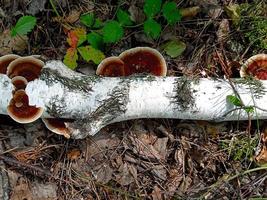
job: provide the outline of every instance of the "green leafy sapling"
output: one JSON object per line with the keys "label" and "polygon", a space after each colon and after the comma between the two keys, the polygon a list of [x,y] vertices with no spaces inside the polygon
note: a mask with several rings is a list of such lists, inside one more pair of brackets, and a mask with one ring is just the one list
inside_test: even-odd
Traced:
{"label": "green leafy sapling", "polygon": [[32,16],[22,16],[24,17],[20,17],[15,26],[11,30],[11,36],[14,37],[18,35],[25,35],[30,32],[32,31],[36,24],[36,17]]}

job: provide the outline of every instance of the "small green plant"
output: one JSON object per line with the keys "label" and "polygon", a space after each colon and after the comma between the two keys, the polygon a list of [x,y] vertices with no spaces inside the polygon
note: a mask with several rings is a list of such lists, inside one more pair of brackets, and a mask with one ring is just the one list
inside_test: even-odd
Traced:
{"label": "small green plant", "polygon": [[258,137],[257,135],[252,138],[246,136],[234,137],[230,140],[224,140],[220,142],[220,144],[221,148],[227,150],[228,153],[233,159],[237,161],[241,161],[244,159],[250,160],[253,157],[254,151],[258,143]]}
{"label": "small green plant", "polygon": [[228,99],[226,100],[235,106],[241,109],[243,109],[249,114],[254,112],[254,106],[244,106],[241,101],[241,100],[238,96],[234,95],[227,95],[226,99]]}
{"label": "small green plant", "polygon": [[23,16],[21,17],[20,17],[15,26],[11,30],[11,36],[14,37],[18,35],[25,35],[29,32],[32,31],[36,24],[36,17],[32,16]]}
{"label": "small green plant", "polygon": [[83,45],[84,43],[87,39],[86,30],[81,28],[79,28],[69,31],[67,41],[70,46],[68,49],[63,61],[69,68],[74,69],[77,67],[77,61],[79,57],[78,52],[82,58],[87,62],[92,61],[96,64],[99,64],[105,57],[105,56],[100,50],[96,49],[91,45]]}
{"label": "small green plant", "polygon": [[162,1],[160,0],[145,0],[145,3],[143,9],[145,14],[147,18],[145,22],[144,23],[144,32],[149,36],[154,39],[156,39],[160,36],[161,30],[161,24],[156,21],[156,17],[160,12],[166,20],[169,25],[173,25],[181,20],[182,16],[174,1],[167,1],[162,5]]}
{"label": "small green plant", "polygon": [[[108,20],[103,22],[92,13],[87,13],[80,16],[80,22],[88,29],[83,31],[71,30],[69,33],[67,40],[70,46],[64,58],[64,63],[72,69],[77,67],[78,54],[80,54],[83,59],[87,61],[92,61],[97,65],[104,57],[103,50],[105,46],[114,43],[119,42],[125,34],[125,28],[131,28],[134,24],[130,17],[130,14],[125,10],[119,8],[116,13],[116,18],[112,20]],[[169,25],[173,25],[181,20],[181,14],[174,1],[166,1],[162,6],[162,0],[145,0],[143,10],[146,16],[146,19],[143,24],[143,30],[145,34],[153,39],[157,39],[160,35],[162,28],[160,23],[155,21],[162,17]],[[177,40],[178,41],[171,41],[163,47],[165,52],[172,57],[176,57],[182,53],[185,49],[185,44]]]}

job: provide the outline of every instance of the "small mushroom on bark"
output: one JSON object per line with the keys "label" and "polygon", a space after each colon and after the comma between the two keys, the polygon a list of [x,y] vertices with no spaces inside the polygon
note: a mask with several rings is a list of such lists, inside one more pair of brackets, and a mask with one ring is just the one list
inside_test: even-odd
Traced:
{"label": "small mushroom on bark", "polygon": [[17,122],[22,123],[30,123],[40,118],[44,110],[43,108],[38,108],[34,106],[30,106],[29,103],[29,99],[26,93],[23,89],[22,89],[15,91],[15,92],[7,108],[7,112],[10,117]]}
{"label": "small mushroom on bark", "polygon": [[27,79],[28,83],[29,82],[39,77],[41,70],[44,65],[44,62],[38,59],[33,56],[28,56],[26,57],[21,57],[15,60],[10,63],[7,69],[7,75],[11,78],[15,77],[16,76],[22,76]]}
{"label": "small mushroom on bark", "polygon": [[136,73],[148,73],[152,74],[156,76],[166,76],[167,72],[167,66],[164,57],[155,49],[148,47],[137,47],[125,51],[119,55],[119,57],[124,63],[124,68],[126,77],[127,76]]}
{"label": "small mushroom on bark", "polygon": [[67,138],[69,139],[70,137],[70,132],[67,128],[65,124],[65,120],[67,122],[71,121],[70,120],[55,118],[42,118],[42,120],[47,128],[48,129],[52,132],[53,132],[57,134],[62,135]]}
{"label": "small mushroom on bark", "polygon": [[28,82],[27,79],[22,76],[16,76],[12,78],[11,81],[14,86],[15,86],[16,90],[25,89]]}
{"label": "small mushroom on bark", "polygon": [[10,63],[16,59],[20,57],[20,56],[13,54],[7,54],[9,55],[5,55],[1,57],[0,58],[0,74],[6,74],[7,72],[7,68]]}
{"label": "small mushroom on bark", "polygon": [[114,56],[104,59],[98,66],[96,72],[97,75],[100,75],[108,77],[114,77],[125,76],[124,66],[124,62],[119,58]]}
{"label": "small mushroom on bark", "polygon": [[241,68],[240,72],[240,76],[243,77],[249,76],[250,75],[260,80],[267,80],[267,54],[258,54],[249,58],[244,64]]}

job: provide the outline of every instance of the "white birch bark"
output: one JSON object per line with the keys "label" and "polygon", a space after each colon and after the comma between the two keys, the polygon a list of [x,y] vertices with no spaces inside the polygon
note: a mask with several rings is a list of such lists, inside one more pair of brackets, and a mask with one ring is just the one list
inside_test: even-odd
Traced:
{"label": "white birch bark", "polygon": [[[66,123],[74,138],[82,138],[88,135],[94,135],[103,127],[110,123],[139,118],[171,118],[201,120],[226,121],[233,120],[248,120],[248,113],[243,109],[238,109],[231,103],[227,101],[227,95],[233,95],[237,92],[240,96],[244,106],[255,106],[255,112],[251,114],[251,119],[267,119],[267,113],[264,109],[267,102],[267,96],[265,93],[267,86],[267,81],[246,81],[242,79],[233,80],[233,88],[227,79],[211,79],[203,78],[196,80],[183,77],[165,77],[143,76],[117,77],[113,78],[107,77],[89,76],[85,76],[67,69],[60,61],[52,61],[47,63],[42,71],[40,78],[28,83],[26,90],[29,100],[29,105],[46,108],[43,117],[68,118],[76,120],[72,123]],[[9,83],[7,91],[1,91],[4,84],[0,79],[0,94],[6,94],[6,100],[0,100],[1,106],[0,110],[2,114],[6,114],[5,108],[10,97],[10,92],[12,88]]]}

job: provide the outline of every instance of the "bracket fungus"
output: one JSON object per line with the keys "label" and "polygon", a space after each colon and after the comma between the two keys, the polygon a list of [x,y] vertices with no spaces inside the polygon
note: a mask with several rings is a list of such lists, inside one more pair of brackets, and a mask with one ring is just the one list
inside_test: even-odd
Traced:
{"label": "bracket fungus", "polygon": [[147,47],[137,47],[125,51],[120,54],[119,57],[124,63],[125,65],[125,72],[126,76],[136,73],[148,73],[152,74],[156,76],[166,76],[167,72],[167,66],[164,57],[155,49],[154,49]]}
{"label": "bracket fungus", "polygon": [[22,76],[16,76],[12,78],[11,81],[14,86],[15,86],[16,90],[25,89],[28,82],[27,79]]}
{"label": "bracket fungus", "polygon": [[100,75],[108,77],[112,77],[125,76],[124,66],[124,62],[118,57],[113,56],[111,57],[105,58],[98,66],[96,72],[97,75]]}
{"label": "bracket fungus", "polygon": [[7,70],[7,75],[11,78],[15,77],[16,76],[21,76],[27,79],[27,81],[32,81],[37,78],[38,78],[44,65],[44,62],[38,59],[33,56],[28,56],[26,57],[21,57],[16,59],[9,64]]}
{"label": "bracket fungus", "polygon": [[7,68],[10,63],[16,59],[20,57],[21,56],[19,56],[15,54],[9,54],[7,55],[1,56],[0,59],[0,74],[6,74],[7,72]]}
{"label": "bracket fungus", "polygon": [[98,65],[96,73],[98,75],[106,76],[111,77],[128,76],[133,74],[137,74],[144,73],[151,74],[157,76],[166,76],[167,72],[167,66],[164,57],[155,49],[147,47],[137,47],[125,51],[121,53],[118,57],[109,57],[105,59]]}
{"label": "bracket fungus", "polygon": [[70,132],[67,128],[65,124],[65,122],[71,122],[71,120],[62,119],[54,118],[42,118],[42,120],[47,128],[48,129],[52,132],[57,134],[62,135],[67,138],[70,138]]}
{"label": "bracket fungus", "polygon": [[30,106],[28,97],[24,90],[21,89],[16,91],[15,92],[7,108],[7,112],[10,117],[15,121],[21,123],[30,123],[40,118],[43,113],[44,109],[42,108],[38,108],[34,106]]}
{"label": "bracket fungus", "polygon": [[32,56],[22,57],[14,54],[10,54],[5,56],[0,57],[0,65],[1,73],[7,75],[11,79],[11,83],[13,87],[12,95],[7,106],[6,111],[11,118],[17,122],[22,123],[29,123],[34,121],[41,117],[43,113],[44,109],[39,107],[31,106],[29,104],[29,99],[25,91],[27,84],[40,76],[41,70],[44,65],[42,61]]}
{"label": "bracket fungus", "polygon": [[249,76],[250,75],[260,80],[267,80],[267,54],[258,54],[251,57],[245,62],[241,68],[240,72],[240,76],[243,77]]}

